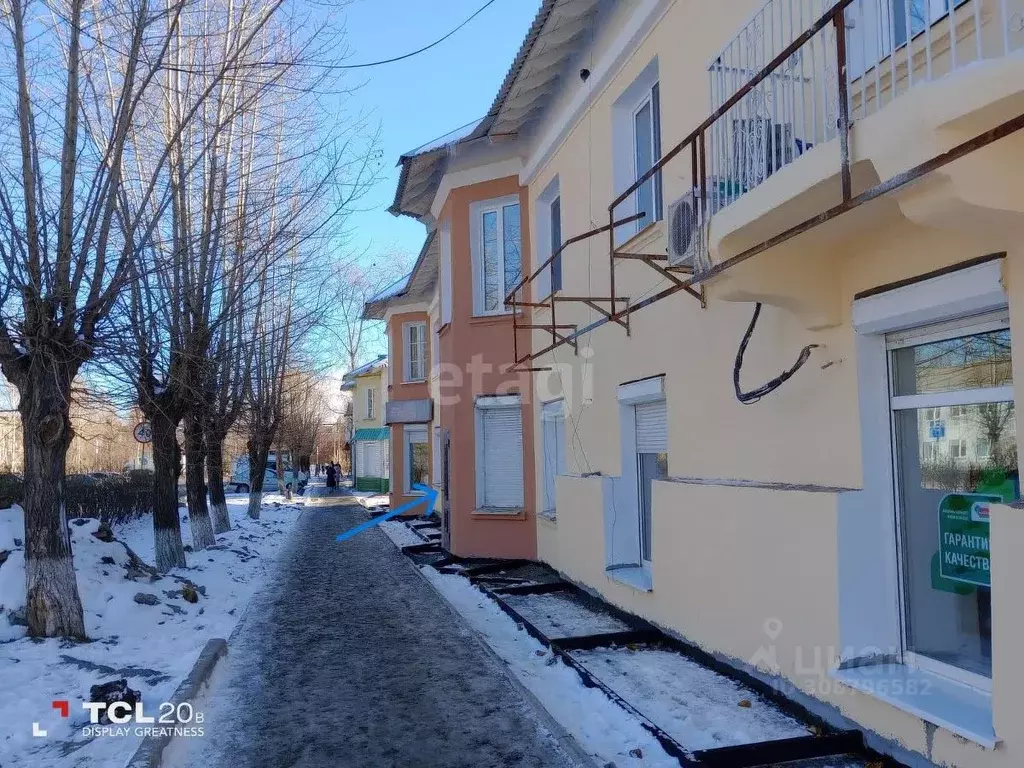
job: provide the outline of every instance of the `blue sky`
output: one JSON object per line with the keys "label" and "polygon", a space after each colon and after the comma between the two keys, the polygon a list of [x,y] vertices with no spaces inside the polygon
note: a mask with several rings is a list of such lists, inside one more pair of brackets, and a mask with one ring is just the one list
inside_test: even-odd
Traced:
{"label": "blue sky", "polygon": [[[373,124],[380,125],[385,177],[359,205],[372,209],[354,214],[351,220],[353,245],[370,249],[369,258],[376,251],[397,247],[415,256],[424,240],[424,226],[407,217],[396,218],[385,210],[392,201],[398,177],[397,160],[401,154],[486,114],[538,9],[541,0],[497,0],[467,26],[435,48],[405,61],[351,72],[348,83],[365,82],[347,105],[349,109],[368,113]],[[423,46],[444,35],[483,5],[484,0],[355,0],[346,11],[347,43],[352,52],[346,63],[359,63],[400,55]]]}

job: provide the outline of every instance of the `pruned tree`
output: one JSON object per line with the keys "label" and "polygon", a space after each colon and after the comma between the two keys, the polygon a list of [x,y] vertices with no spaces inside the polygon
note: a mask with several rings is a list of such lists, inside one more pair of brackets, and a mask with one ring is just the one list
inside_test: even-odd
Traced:
{"label": "pruned tree", "polygon": [[73,433],[69,414],[72,380],[105,340],[106,323],[117,298],[131,277],[137,243],[151,231],[166,198],[162,179],[167,157],[157,157],[137,184],[141,194],[131,208],[121,209],[131,139],[148,118],[144,106],[157,88],[185,6],[184,1],[101,3],[72,0],[49,4],[20,0],[0,2],[0,64],[14,75],[0,97],[0,141],[6,159],[0,166],[0,361],[4,376],[17,388],[24,435],[27,614],[30,635],[85,637],[82,607],[76,584],[64,502],[65,461]]}
{"label": "pruned tree", "polygon": [[[276,31],[271,19],[280,0],[222,3],[218,0],[206,0],[193,5],[184,17],[189,33],[173,37],[163,100],[151,106],[152,122],[132,138],[140,179],[154,159],[166,157],[167,204],[159,212],[159,223],[138,244],[126,314],[130,321],[133,350],[119,359],[134,377],[138,405],[152,425],[154,469],[154,530],[157,567],[163,571],[186,564],[176,501],[182,454],[176,430],[184,420],[186,489],[193,549],[201,549],[216,543],[206,499],[206,417],[213,404],[210,387],[215,367],[209,352],[219,332],[236,327],[235,319],[260,277],[252,272],[262,263],[249,247],[233,247],[243,236],[237,231],[264,201],[251,198],[253,159],[269,145],[258,133],[265,95],[280,79],[284,65],[276,62],[265,71],[259,66],[273,58]],[[122,197],[126,211],[137,205],[141,189],[136,186]],[[254,250],[274,247],[261,241]]]}

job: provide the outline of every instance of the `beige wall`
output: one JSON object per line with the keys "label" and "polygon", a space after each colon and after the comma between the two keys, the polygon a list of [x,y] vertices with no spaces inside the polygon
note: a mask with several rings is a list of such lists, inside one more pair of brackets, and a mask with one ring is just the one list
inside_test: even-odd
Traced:
{"label": "beige wall", "polygon": [[[557,521],[537,520],[539,556],[570,577],[603,593],[608,599],[737,662],[763,661],[770,648],[778,665],[761,663],[867,728],[935,761],[964,767],[1024,765],[1024,719],[1013,695],[1024,676],[1016,649],[1024,643],[1024,629],[1009,606],[1009,584],[1020,584],[1019,567],[1005,562],[993,572],[995,686],[993,708],[1000,748],[987,750],[829,679],[827,662],[808,673],[808,655],[841,648],[838,558],[839,489],[863,487],[855,334],[850,322],[853,294],[991,253],[1007,251],[1004,280],[1009,293],[1014,339],[1024,339],[1024,231],[1008,183],[1016,189],[1018,209],[1024,200],[1018,168],[1024,167],[1024,140],[1010,138],[948,168],[948,173],[852,213],[752,260],[709,289],[709,307],[681,292],[631,316],[631,335],[609,323],[582,337],[580,357],[565,345],[534,363],[556,367],[556,374],[536,374],[534,416],[539,430],[540,402],[566,392],[568,476],[557,479]],[[606,222],[612,187],[612,104],[655,55],[660,63],[663,148],[668,149],[707,115],[707,61],[758,4],[754,2],[714,4],[677,0],[528,185],[531,206],[554,178],[559,179],[563,235],[566,239]],[[652,592],[640,592],[610,579],[605,572],[604,480],[582,474],[622,475],[617,386],[652,375],[664,375],[669,417],[669,474],[674,480],[654,484]],[[605,296],[609,290],[608,243],[602,236],[573,246],[563,256],[563,294]],[[733,395],[732,375],[737,348],[750,319],[754,299],[767,302],[743,364],[742,385],[751,390],[790,366],[807,343],[822,345],[791,381],[756,405],[742,406]],[[644,264],[619,262],[616,293],[638,300],[669,285]],[[909,134],[908,125],[882,123],[883,110],[871,131],[911,145],[933,139]],[[1009,510],[992,528],[1004,540],[994,557],[1024,539]],[[594,44],[597,61],[635,3],[624,3]],[[587,324],[599,316],[582,304],[560,304],[558,321]],[[732,225],[737,229],[773,212],[771,182],[759,188],[761,210]],[[969,85],[945,83],[929,104],[964,98]],[[865,185],[900,169],[880,162],[860,169]],[[681,172],[665,172],[666,204],[688,183]],[[931,146],[948,146],[961,134],[933,126],[940,134]],[[765,483],[814,484],[811,490],[770,490]],[[795,196],[812,188],[812,174],[794,186]],[[534,350],[548,346],[551,335],[536,332]],[[572,96],[558,97],[548,115],[557,115]],[[768,620],[780,621],[774,637],[764,631]],[[722,480],[736,480],[763,487],[737,487]],[[536,451],[536,474],[542,477],[542,455]],[[815,205],[813,193],[799,205]]]}
{"label": "beige wall", "polygon": [[[385,404],[388,398],[386,382],[387,369],[383,368],[358,377],[353,394],[353,429],[371,428],[384,426],[384,414]],[[367,418],[366,409],[366,389],[373,389],[375,393],[373,418]]]}

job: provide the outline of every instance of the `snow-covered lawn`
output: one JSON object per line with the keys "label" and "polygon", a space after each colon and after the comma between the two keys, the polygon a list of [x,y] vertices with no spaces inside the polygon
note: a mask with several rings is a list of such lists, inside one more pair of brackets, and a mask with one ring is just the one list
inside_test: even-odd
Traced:
{"label": "snow-covered lawn", "polygon": [[556,658],[539,642],[522,629],[489,598],[462,576],[441,574],[428,565],[420,569],[425,576],[508,665],[512,672],[600,766],[612,762],[619,767],[678,768],[679,762],[669,755],[639,721],[613,702],[599,690],[586,687],[576,672]]}
{"label": "snow-covered lawn", "polygon": [[[808,735],[809,729],[732,679],[704,667],[681,654],[666,649],[642,647],[612,647],[571,653],[595,676],[687,748],[694,750]],[[419,570],[509,666],[512,672],[599,765],[613,763],[617,766],[678,766],[678,761],[667,753],[635,716],[615,704],[598,689],[586,688],[579,675],[513,621],[497,604],[463,576],[441,573],[426,565]],[[506,595],[514,609],[551,637],[621,631],[630,628],[615,617],[572,598],[571,594]],[[392,521],[380,526],[398,547],[415,541],[416,537],[402,522]]]}
{"label": "snow-covered lawn", "polygon": [[548,639],[552,639],[630,631],[629,625],[608,613],[596,610],[576,600],[568,593],[551,593],[547,594],[508,595],[504,599],[522,618],[531,623]]}
{"label": "snow-covered lawn", "polygon": [[402,522],[395,520],[387,520],[379,524],[380,529],[388,536],[397,547],[423,544],[424,541],[406,525]]}
{"label": "snow-covered lawn", "polygon": [[641,647],[620,647],[571,652],[573,657],[598,679],[635,706],[647,717],[685,747],[693,751],[771,740],[810,735],[809,729],[739,683],[671,650]]}
{"label": "snow-covered lawn", "polygon": [[[92,519],[73,520],[71,526],[74,557],[89,643],[78,643],[49,639],[42,642],[25,637],[25,626],[9,624],[8,614],[24,610],[24,550],[14,549],[0,568],[0,671],[0,765],[101,767],[123,765],[139,744],[137,736],[88,738],[81,735],[89,713],[81,707],[92,685],[126,677],[130,688],[140,691],[147,715],[158,714],[158,704],[169,699],[211,637],[227,638],[251,596],[271,574],[274,558],[306,502],[301,496],[288,503],[280,495],[265,495],[259,522],[246,516],[247,495],[227,496],[234,530],[217,536],[216,548],[187,554],[188,567],[174,570],[153,583],[145,573],[129,579],[130,556],[125,545],[150,565],[154,561],[151,517],[147,516],[113,528],[115,542],[104,542],[94,536],[100,522]],[[0,551],[13,549],[15,537],[23,543],[23,524],[21,508],[0,511]],[[189,603],[182,596],[182,585],[191,581],[199,592],[197,603]],[[64,720],[50,702],[62,699],[70,701],[70,717]],[[191,543],[186,510],[181,508],[185,544]],[[33,737],[33,721],[48,733],[46,737]]]}

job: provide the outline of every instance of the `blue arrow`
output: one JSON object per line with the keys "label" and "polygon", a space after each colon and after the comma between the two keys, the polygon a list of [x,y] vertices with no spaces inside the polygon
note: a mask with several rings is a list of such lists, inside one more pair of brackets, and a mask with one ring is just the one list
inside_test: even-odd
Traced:
{"label": "blue arrow", "polygon": [[433,510],[438,494],[437,490],[422,485],[416,484],[413,489],[424,493],[424,497],[413,500],[401,506],[382,515],[360,524],[337,536],[337,541],[341,542],[349,539],[364,531],[369,529],[381,523],[404,513],[421,504],[426,503],[426,510]]}

